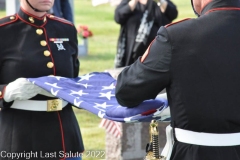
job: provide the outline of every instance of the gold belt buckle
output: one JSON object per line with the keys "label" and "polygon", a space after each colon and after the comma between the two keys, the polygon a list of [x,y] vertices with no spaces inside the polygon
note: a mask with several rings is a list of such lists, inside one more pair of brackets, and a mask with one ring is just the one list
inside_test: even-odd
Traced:
{"label": "gold belt buckle", "polygon": [[52,100],[47,100],[47,111],[50,112],[54,111],[58,111],[62,110],[62,100],[58,99],[54,99]]}

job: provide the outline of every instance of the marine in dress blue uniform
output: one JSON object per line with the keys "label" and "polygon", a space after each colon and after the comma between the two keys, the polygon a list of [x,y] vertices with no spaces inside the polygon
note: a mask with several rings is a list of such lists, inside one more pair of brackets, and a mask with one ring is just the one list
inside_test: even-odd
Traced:
{"label": "marine in dress blue uniform", "polygon": [[[116,88],[116,98],[121,105],[130,107],[134,107],[141,103],[142,101],[155,98],[164,88],[166,88],[171,114],[171,125],[173,128],[174,143],[171,155],[170,160],[240,160],[240,118],[239,114],[240,110],[240,76],[239,72],[240,64],[240,47],[239,43],[240,37],[240,0],[193,0],[194,7],[199,17],[185,20],[160,28],[155,39],[151,44],[145,54],[133,64],[122,71],[118,77]],[[179,137],[179,131],[186,133]]]}
{"label": "marine in dress blue uniform", "polygon": [[[39,102],[46,102],[57,98],[38,94],[25,101],[22,105],[18,105],[20,100],[12,100],[9,102],[5,100],[4,94],[9,94],[6,92],[12,82],[16,85],[16,81],[20,78],[26,78],[46,76],[50,75],[68,77],[70,78],[77,77],[79,72],[78,49],[77,33],[74,25],[70,22],[61,18],[56,17],[36,8],[32,3],[37,3],[41,0],[21,0],[21,8],[16,14],[0,19],[0,87],[1,93],[0,102],[0,126],[1,130],[0,135],[0,149],[1,153],[0,160],[8,160],[12,158],[7,156],[8,153],[18,153],[22,155],[17,159],[26,159],[27,153],[34,153],[30,159],[50,159],[57,160],[64,159],[63,155],[80,155],[84,150],[80,129],[72,108],[71,104],[64,103],[61,110],[57,109],[55,110],[50,108],[51,112],[47,109],[42,111],[35,110],[37,105],[39,106]],[[33,13],[44,12],[43,16],[39,17],[31,13],[22,6],[22,4],[31,8]],[[53,0],[48,0],[47,5],[53,3]],[[33,105],[27,105],[29,102],[34,102]],[[46,108],[46,104],[41,107]],[[21,109],[21,107],[25,108],[26,110]]]}

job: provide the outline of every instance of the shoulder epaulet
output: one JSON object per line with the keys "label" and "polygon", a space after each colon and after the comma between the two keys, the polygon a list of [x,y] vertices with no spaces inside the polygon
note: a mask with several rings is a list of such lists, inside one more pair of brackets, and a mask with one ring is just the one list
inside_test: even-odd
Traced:
{"label": "shoulder epaulet", "polygon": [[187,19],[183,19],[169,24],[165,25],[165,29],[166,28],[175,24],[177,24],[184,21],[192,19],[190,18],[185,18]]}
{"label": "shoulder epaulet", "polygon": [[19,18],[15,15],[9,15],[11,16],[7,16],[0,19],[0,26],[6,25],[14,22]]}
{"label": "shoulder epaulet", "polygon": [[72,25],[73,27],[73,23],[63,18],[58,17],[50,14],[47,14],[47,17],[54,20],[67,24]]}

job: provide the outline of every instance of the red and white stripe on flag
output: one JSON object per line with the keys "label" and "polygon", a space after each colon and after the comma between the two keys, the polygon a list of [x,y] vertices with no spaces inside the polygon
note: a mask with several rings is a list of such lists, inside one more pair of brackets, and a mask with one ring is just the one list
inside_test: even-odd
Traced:
{"label": "red and white stripe on flag", "polygon": [[111,134],[117,138],[120,138],[122,134],[121,125],[121,124],[122,123],[113,121],[106,119],[102,119],[99,125],[99,127],[104,128],[105,128],[107,133]]}

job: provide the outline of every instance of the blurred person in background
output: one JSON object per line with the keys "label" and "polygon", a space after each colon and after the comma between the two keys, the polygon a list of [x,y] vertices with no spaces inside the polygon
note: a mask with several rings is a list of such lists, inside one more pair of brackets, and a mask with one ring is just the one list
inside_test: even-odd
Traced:
{"label": "blurred person in background", "polygon": [[114,16],[116,23],[120,24],[120,32],[118,40],[117,49],[117,53],[115,59],[115,68],[125,67],[131,64],[136,61],[138,57],[143,55],[148,46],[155,37],[157,32],[160,27],[169,23],[173,21],[177,17],[178,13],[176,6],[169,0],[162,0],[158,1],[148,0],[122,0],[120,4],[116,7],[115,12],[115,16]]}
{"label": "blurred person in background", "polygon": [[69,0],[55,0],[55,2],[53,6],[51,11],[54,16],[55,14],[55,16],[63,18],[73,23],[73,15],[72,8],[69,2]]}
{"label": "blurred person in background", "polygon": [[162,15],[162,21],[163,25],[166,25],[170,23],[175,19],[177,18],[178,12],[176,5],[171,1],[169,0],[155,0],[160,7]]}

